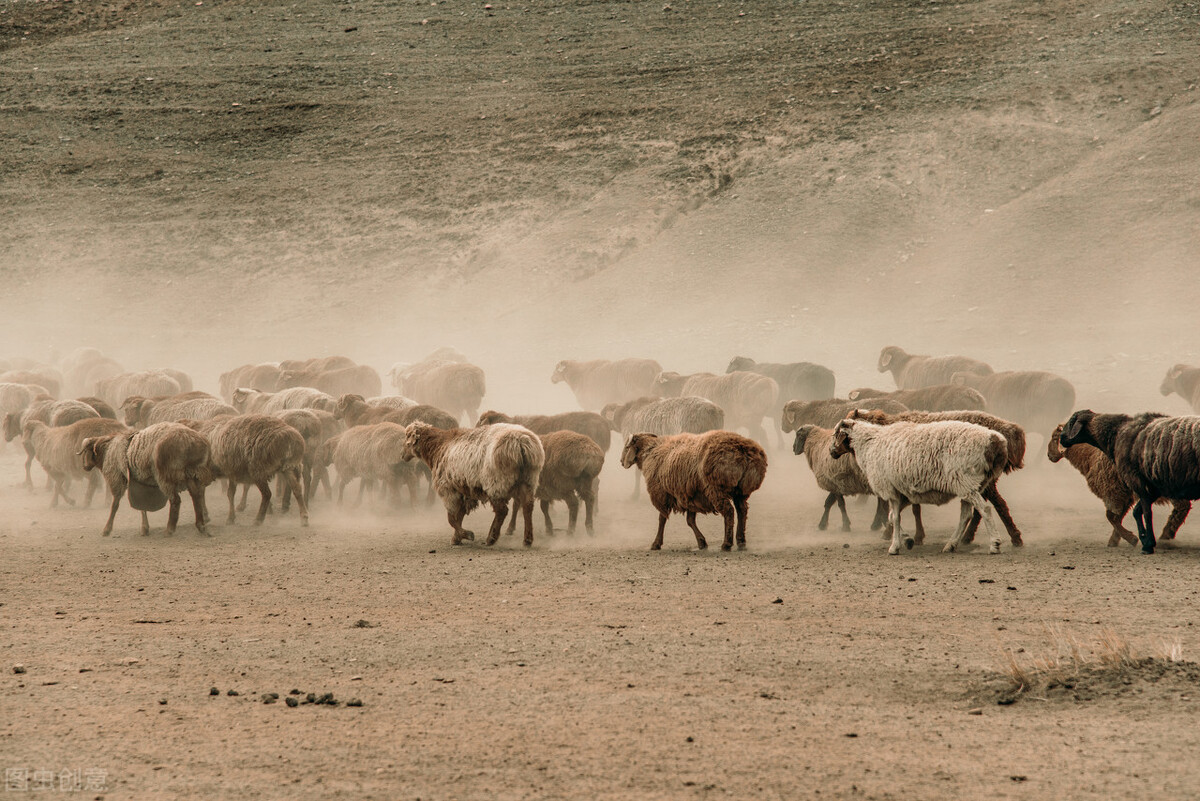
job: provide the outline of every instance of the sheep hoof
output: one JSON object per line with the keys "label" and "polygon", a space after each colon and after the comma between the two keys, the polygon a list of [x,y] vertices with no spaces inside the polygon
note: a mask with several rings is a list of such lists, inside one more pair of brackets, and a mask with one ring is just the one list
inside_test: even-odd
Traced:
{"label": "sheep hoof", "polygon": [[915,544],[915,540],[909,536],[904,539],[904,543],[906,550],[911,550]]}
{"label": "sheep hoof", "polygon": [[1143,546],[1142,553],[1146,555],[1152,555],[1155,551],[1154,547],[1147,548]]}
{"label": "sheep hoof", "polygon": [[102,537],[106,537],[110,536],[111,532],[111,530],[103,530],[102,533]]}
{"label": "sheep hoof", "polygon": [[197,526],[197,529],[200,534],[204,536],[211,537],[211,533],[204,527]]}
{"label": "sheep hoof", "polygon": [[897,555],[901,552],[897,545],[893,544],[893,545],[889,546],[888,553],[890,555]]}
{"label": "sheep hoof", "polygon": [[721,547],[722,551],[728,552],[732,550],[732,548],[731,544],[725,543],[723,543]]}
{"label": "sheep hoof", "polygon": [[997,540],[991,543],[989,548],[988,553],[992,555],[999,554],[1001,553],[1001,547],[1000,542]]}
{"label": "sheep hoof", "polygon": [[656,543],[651,545],[650,550],[652,551],[656,551],[661,550],[661,544]]}
{"label": "sheep hoof", "polygon": [[845,532],[851,532],[851,526],[848,524],[844,524],[842,527],[842,531]]}
{"label": "sheep hoof", "polygon": [[947,542],[942,551],[945,553],[955,552],[957,550],[954,542]]}
{"label": "sheep hoof", "polygon": [[523,542],[525,548],[531,548],[533,543],[531,538]]}
{"label": "sheep hoof", "polygon": [[818,530],[823,531],[827,530],[828,523],[823,521],[818,523]]}
{"label": "sheep hoof", "polygon": [[747,546],[745,542],[739,542],[737,545],[737,549],[740,551],[745,551]]}
{"label": "sheep hoof", "polygon": [[1014,547],[1023,547],[1024,543],[1022,537],[1019,535],[1011,538],[1011,545]]}
{"label": "sheep hoof", "polygon": [[301,527],[308,527],[309,523],[309,520],[307,516],[305,516],[301,518]]}

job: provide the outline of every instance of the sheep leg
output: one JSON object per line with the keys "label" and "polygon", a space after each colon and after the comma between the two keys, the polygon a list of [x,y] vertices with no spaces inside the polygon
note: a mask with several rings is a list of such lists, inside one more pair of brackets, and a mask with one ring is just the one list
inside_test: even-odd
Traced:
{"label": "sheep leg", "polygon": [[1191,501],[1181,500],[1176,500],[1172,502],[1173,509],[1170,516],[1162,531],[1162,540],[1174,540],[1177,532],[1186,519],[1191,509]]}
{"label": "sheep leg", "polygon": [[915,544],[920,545],[924,543],[925,539],[925,530],[923,524],[921,513],[921,506],[918,504],[912,504],[912,511],[915,523]]}
{"label": "sheep leg", "polygon": [[[981,493],[984,499],[990,503],[1003,523],[1010,537],[1010,541],[1014,547],[1023,547],[1022,535],[1012,518],[1008,505],[998,491],[997,487],[994,483]],[[965,543],[973,542],[975,533],[982,518],[982,516],[977,510],[973,515],[964,538]]]}
{"label": "sheep leg", "polygon": [[199,533],[203,535],[210,536],[206,526],[207,520],[207,511],[204,496],[204,488],[189,488],[189,493],[192,499],[195,518],[195,525]]}
{"label": "sheep leg", "polygon": [[903,507],[901,500],[889,500],[889,522],[892,532],[891,543],[888,550],[889,555],[898,555],[900,552],[902,539],[906,548],[911,549],[913,545],[913,539],[904,534],[901,525],[900,513]]}
{"label": "sheep leg", "polygon": [[[735,500],[735,507],[737,514],[737,542],[739,550],[744,550],[746,546],[746,526],[748,514],[748,498],[743,497]],[[843,515],[844,513],[844,499],[843,502]]]}
{"label": "sheep leg", "polygon": [[877,503],[875,516],[870,527],[870,531],[876,531],[882,528],[887,523],[888,517],[888,503],[882,499],[877,497]]}
{"label": "sheep leg", "polygon": [[829,515],[832,507],[839,497],[836,493],[831,491],[825,500],[823,513],[818,524],[818,529],[822,531],[827,530]]}
{"label": "sheep leg", "polygon": [[1139,493],[1139,500],[1134,509],[1134,515],[1138,528],[1138,534],[1144,554],[1154,554],[1156,543],[1153,531],[1152,514],[1152,506],[1155,498],[1149,498]]}
{"label": "sheep leg", "polygon": [[255,483],[262,496],[259,510],[255,520],[255,525],[261,525],[265,519],[270,503],[272,495],[268,479]]}
{"label": "sheep leg", "polygon": [[304,463],[302,478],[303,481],[302,486],[306,506],[311,503],[311,490],[313,475],[313,466],[311,461],[307,460]]}
{"label": "sheep leg", "polygon": [[[698,549],[703,550],[707,549],[707,544],[706,540],[696,524],[696,513],[689,511],[686,515],[687,524],[693,531],[697,541],[697,545]],[[725,546],[724,550],[729,550],[728,546]]]}
{"label": "sheep leg", "polygon": [[25,477],[24,486],[28,488],[31,492],[34,489],[31,477],[31,464],[35,457],[33,450],[27,446],[26,451],[27,457],[25,463]]}
{"label": "sheep leg", "polygon": [[593,518],[594,510],[596,503],[596,491],[598,480],[593,482],[587,489],[586,494],[582,491],[579,493],[583,501],[585,508],[585,526],[588,536],[594,536]]}
{"label": "sheep leg", "polygon": [[342,507],[344,494],[344,490],[351,478],[339,472],[337,505]]}
{"label": "sheep leg", "polygon": [[83,502],[84,508],[89,508],[97,488],[100,482],[100,477],[97,472],[93,471],[87,475],[87,486]]}
{"label": "sheep leg", "polygon": [[281,477],[286,479],[286,484],[295,498],[300,516],[300,523],[301,527],[307,527],[309,521],[308,508],[303,495],[301,483],[301,476],[299,468],[293,468],[281,473]]}
{"label": "sheep leg", "polygon": [[567,494],[565,501],[568,508],[569,515],[567,533],[569,535],[574,535],[577,525],[580,502],[577,492],[571,492]]}
{"label": "sheep leg", "polygon": [[473,532],[463,528],[462,522],[466,514],[466,510],[461,497],[446,497],[446,507],[448,520],[453,529],[452,540],[452,545],[459,545],[463,539],[474,541],[475,536]]}
{"label": "sheep leg", "polygon": [[[546,535],[551,536],[555,535],[552,521],[549,511],[551,503],[547,498],[540,501],[540,507],[544,517]],[[572,517],[568,533],[573,533],[574,527],[574,518]],[[576,502],[576,513],[579,507]],[[514,514],[514,522],[516,517]]]}
{"label": "sheep leg", "polygon": [[289,512],[292,493],[290,482],[286,482],[282,473],[276,478],[276,492],[282,496],[280,507],[281,514]]}
{"label": "sheep leg", "polygon": [[171,492],[169,503],[169,512],[166,533],[169,536],[174,534],[176,530],[181,507],[181,498],[180,494],[177,490]]}
{"label": "sheep leg", "polygon": [[229,504],[229,509],[227,517],[227,525],[232,525],[235,521],[235,507],[237,487],[236,483],[231,480],[227,482],[226,490]]}
{"label": "sheep leg", "polygon": [[356,509],[360,507],[364,496],[364,493],[368,485],[368,480],[364,477],[359,479],[359,491],[356,500],[352,506]]}
{"label": "sheep leg", "polygon": [[141,513],[141,532],[142,536],[149,536],[150,532],[150,528],[148,520],[148,516],[147,512],[143,511]]}
{"label": "sheep leg", "polygon": [[751,436],[755,440],[767,450],[769,447],[769,438],[762,425],[761,419],[747,425],[748,430]]}
{"label": "sheep leg", "polygon": [[110,509],[110,513],[106,523],[102,531],[102,536],[106,537],[110,535],[112,530],[115,517],[121,501],[121,493],[114,492]]}
{"label": "sheep leg", "polygon": [[74,506],[75,502],[67,493],[66,486],[68,479],[56,476],[54,479],[54,494],[51,506],[53,508],[57,507],[57,501],[60,496],[69,506]]}
{"label": "sheep leg", "polygon": [[525,547],[531,547],[533,542],[533,532],[532,517],[534,501],[534,494],[531,487],[526,486],[521,488],[514,496],[513,514],[516,515],[517,505],[519,500],[524,526],[524,539],[523,543]]}
{"label": "sheep leg", "polygon": [[943,552],[955,552],[965,540],[965,533],[974,512],[974,508],[967,500],[963,499],[960,502],[960,519],[951,538],[944,546]]}
{"label": "sheep leg", "polygon": [[244,484],[243,486],[241,499],[237,506],[237,511],[244,511],[247,507],[247,497],[250,484]]}
{"label": "sheep leg", "polygon": [[847,512],[844,496],[838,494],[837,501],[838,506],[842,519],[842,529],[845,533],[851,531],[851,524]]}
{"label": "sheep leg", "polygon": [[[670,512],[660,510],[659,517],[659,523],[656,537],[651,546],[651,550],[660,550],[662,546],[665,525]],[[698,530],[699,529],[695,529],[698,538],[698,542],[705,543],[700,545],[701,549],[706,548],[707,546]]]}
{"label": "sheep leg", "polygon": [[508,514],[508,504],[507,499],[501,499],[497,500],[493,500],[491,504],[494,512],[494,518],[490,528],[486,544],[490,546],[495,544],[499,537],[504,521]]}
{"label": "sheep leg", "polygon": [[1122,539],[1132,544],[1137,544],[1138,540],[1136,536],[1128,529],[1123,526],[1122,522],[1128,509],[1118,511],[1109,509],[1111,510],[1106,510],[1106,516],[1112,526],[1112,532],[1108,541],[1108,547],[1117,547]]}
{"label": "sheep leg", "polygon": [[514,534],[517,521],[519,515],[514,513],[508,521],[508,526],[505,532],[505,536],[510,536]]}

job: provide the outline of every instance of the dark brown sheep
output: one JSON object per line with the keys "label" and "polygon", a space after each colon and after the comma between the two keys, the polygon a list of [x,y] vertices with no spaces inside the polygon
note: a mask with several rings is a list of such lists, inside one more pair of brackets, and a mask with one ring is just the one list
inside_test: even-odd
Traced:
{"label": "dark brown sheep", "polygon": [[488,425],[500,422],[517,424],[525,427],[539,435],[544,435],[558,431],[571,431],[588,437],[600,447],[603,452],[607,452],[611,444],[611,429],[608,420],[594,412],[582,411],[570,412],[552,415],[518,415],[512,416],[489,409],[481,414],[476,425]]}
{"label": "dark brown sheep", "polygon": [[955,384],[944,384],[908,390],[899,390],[890,392],[868,388],[853,389],[848,395],[849,400],[859,404],[867,400],[889,399],[904,405],[909,410],[935,412],[961,410],[977,410],[982,411],[987,409],[987,401],[980,392],[967,386],[962,386]]}
{"label": "dark brown sheep", "polygon": [[991,366],[983,362],[964,356],[933,356],[909,354],[897,346],[889,346],[882,349],[877,366],[880,373],[891,371],[898,389],[916,389],[928,386],[951,383],[951,378],[955,372],[974,372],[984,376],[994,372]]}
{"label": "dark brown sheep", "polygon": [[[594,535],[593,516],[599,477],[605,458],[604,452],[589,436],[568,430],[559,430],[540,435],[546,457],[535,494],[544,517],[547,535],[554,535],[554,529],[549,510],[552,501],[564,501],[568,508],[568,536],[575,533],[581,499],[585,508],[585,528],[589,536]],[[516,514],[512,515],[507,533],[512,535],[516,524]]]}
{"label": "dark brown sheep", "polygon": [[1098,448],[1114,461],[1118,475],[1139,499],[1133,510],[1143,553],[1152,554],[1156,546],[1152,518],[1153,505],[1160,498],[1191,501],[1200,498],[1200,416],[1170,417],[1155,413],[1145,413],[1135,416],[1120,414],[1098,414],[1090,410],[1081,410],[1074,413],[1065,425],[1059,441],[1065,447],[1086,443]]}
{"label": "dark brown sheep", "polygon": [[565,360],[559,362],[552,373],[551,382],[555,384],[565,382],[572,390],[580,406],[585,410],[597,411],[610,403],[623,403],[648,395],[658,395],[654,380],[663,369],[656,360],[630,358],[612,361],[603,359],[587,361]]}
{"label": "dark brown sheep", "polygon": [[[1090,491],[1104,503],[1107,518],[1112,527],[1108,547],[1117,547],[1122,539],[1132,544],[1139,543],[1133,533],[1122,525],[1122,521],[1137,498],[1119,476],[1114,462],[1098,448],[1087,444],[1076,444],[1064,449],[1059,440],[1064,427],[1060,424],[1051,435],[1047,444],[1047,457],[1051,463],[1057,463],[1064,458],[1084,477]],[[1173,509],[1169,519],[1163,529],[1162,540],[1174,539],[1191,509],[1191,502],[1186,500],[1171,501]],[[1167,503],[1166,499],[1159,498],[1158,503]]]}
{"label": "dark brown sheep", "polygon": [[702,434],[682,434],[666,437],[645,433],[634,434],[624,446],[620,463],[626,468],[636,465],[645,477],[650,500],[659,513],[659,525],[651,550],[659,550],[662,546],[665,524],[672,511],[683,511],[700,549],[707,548],[707,542],[695,523],[696,514],[720,514],[724,518],[725,534],[722,549],[727,551],[733,548],[736,516],[736,537],[739,550],[746,548],[746,526],[749,496],[760,487],[766,475],[767,459],[765,452],[757,442],[729,431],[715,431]]}
{"label": "dark brown sheep", "polygon": [[90,406],[103,418],[117,420],[118,416],[115,409],[105,401],[99,398],[92,396],[84,396],[77,399],[77,400]]}

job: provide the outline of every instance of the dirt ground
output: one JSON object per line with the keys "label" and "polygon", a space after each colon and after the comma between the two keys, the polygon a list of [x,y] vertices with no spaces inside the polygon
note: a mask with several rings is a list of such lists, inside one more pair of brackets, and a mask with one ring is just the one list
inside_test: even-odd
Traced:
{"label": "dirt ground", "polygon": [[[891,386],[874,369],[880,347],[979,356],[1000,369],[1052,369],[1075,383],[1080,407],[1186,413],[1186,402],[1157,392],[1167,366],[1200,360],[1196,254],[1200,252],[1200,6],[1173,0],[696,2],[465,2],[461,0],[14,0],[0,4],[0,354],[53,361],[79,346],[97,346],[132,369],[178,366],[209,391],[236,364],[343,353],[380,370],[454,344],[488,371],[487,405],[514,413],[569,411],[576,401],[547,379],[558,359],[649,356],[673,371],[723,370],[731,356],[828,364],[842,394],[857,386]],[[767,483],[753,500],[747,552],[696,551],[682,521],[672,520],[663,552],[649,553],[656,516],[609,452],[596,539],[579,536],[454,548],[441,511],[357,512],[316,501],[310,529],[289,518],[193,530],[138,536],[136,516],[123,509],[112,538],[101,538],[103,507],[49,509],[49,493],[21,489],[18,451],[0,448],[0,763],[12,798],[65,778],[103,798],[507,798],[1184,799],[1199,795],[1195,525],[1153,557],[1108,547],[1103,510],[1067,465],[1048,466],[1033,435],[1026,468],[1002,484],[1028,545],[1017,551],[940,554],[957,510],[929,510],[930,544],[893,558],[866,525],[871,507],[852,503],[853,533],[815,530],[822,499],[801,459],[773,449]],[[1070,660],[1074,642],[1084,664],[1006,704],[1006,666]],[[1125,643],[1142,660],[1104,670],[1105,642]]]}
{"label": "dirt ground", "polygon": [[[105,770],[107,798],[749,798],[1189,798],[1197,788],[1196,674],[1152,676],[1130,668],[1066,691],[1026,693],[1013,705],[997,705],[1007,650],[1020,660],[1053,657],[1073,638],[1090,658],[1107,630],[1143,657],[1165,658],[1175,646],[1186,661],[1200,651],[1194,620],[1196,549],[1187,525],[1180,546],[1146,558],[1133,548],[1107,549],[1103,511],[1066,466],[1037,465],[1006,480],[1008,497],[1029,545],[1000,554],[939,552],[956,518],[953,509],[929,510],[930,543],[894,558],[867,526],[871,505],[850,504],[855,532],[816,531],[820,497],[800,459],[775,453],[769,481],[752,503],[747,552],[698,551],[682,520],[671,520],[663,552],[649,552],[656,516],[645,500],[629,501],[630,476],[608,465],[596,538],[537,535],[532,551],[505,537],[496,547],[450,547],[448,526],[436,509],[382,514],[316,503],[310,529],[273,515],[260,530],[244,518],[204,539],[186,524],[167,539],[158,513],[150,537],[139,537],[134,512],[120,511],[112,538],[99,537],[104,508],[48,510],[48,495],[11,487],[21,476],[12,449],[3,458],[3,685],[0,749],[6,768]],[[339,705],[284,705],[291,691],[333,695]],[[467,523],[484,530],[488,517],[477,511]],[[701,523],[713,542],[716,518]]]}

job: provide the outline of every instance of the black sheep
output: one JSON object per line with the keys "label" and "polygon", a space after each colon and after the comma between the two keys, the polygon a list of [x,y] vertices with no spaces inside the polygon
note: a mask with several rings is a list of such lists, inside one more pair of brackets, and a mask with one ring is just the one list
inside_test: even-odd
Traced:
{"label": "black sheep", "polygon": [[1115,462],[1118,474],[1139,499],[1133,510],[1143,553],[1153,553],[1156,545],[1152,521],[1152,506],[1160,498],[1186,500],[1200,499],[1200,417],[1169,417],[1156,413],[1145,413],[1135,416],[1120,414],[1097,414],[1089,409],[1074,412],[1065,426],[1059,442],[1065,447],[1081,443],[1096,446]]}

